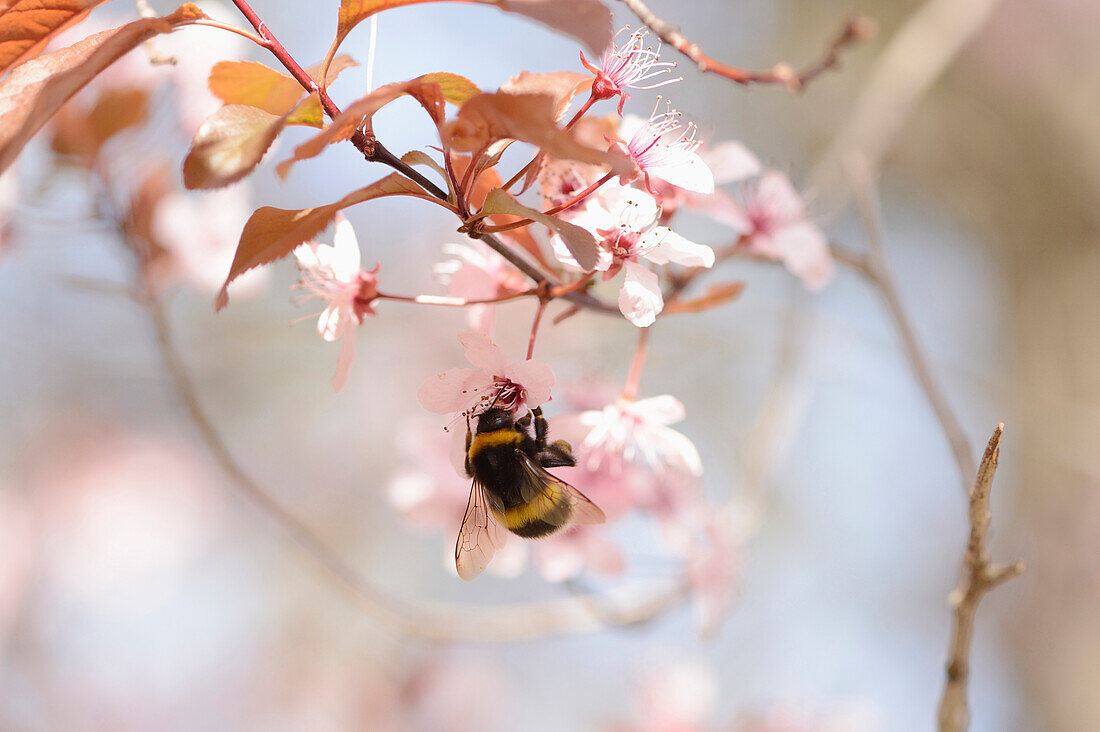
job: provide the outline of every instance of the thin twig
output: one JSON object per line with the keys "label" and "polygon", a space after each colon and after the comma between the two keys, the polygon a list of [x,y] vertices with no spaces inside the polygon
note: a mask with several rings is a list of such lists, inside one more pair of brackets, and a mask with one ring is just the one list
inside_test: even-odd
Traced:
{"label": "thin twig", "polygon": [[938,713],[939,731],[944,732],[961,732],[967,728],[970,715],[967,702],[967,689],[969,677],[969,660],[978,606],[985,594],[1004,582],[1021,574],[1027,568],[1021,559],[1010,565],[996,565],[991,562],[987,545],[988,531],[991,519],[990,494],[997,465],[1004,424],[1000,422],[989,440],[969,496],[969,536],[964,556],[962,577],[959,585],[949,599],[954,608],[954,616],[946,668],[946,681]]}
{"label": "thin twig", "polygon": [[853,188],[856,192],[856,201],[869,247],[868,253],[862,256],[834,249],[837,259],[865,275],[877,288],[883,299],[899,336],[911,368],[951,448],[964,492],[968,491],[968,483],[975,470],[970,444],[960,423],[942,389],[938,384],[901,301],[885,260],[880,212],[874,185],[864,174],[853,175]]}
{"label": "thin twig", "polygon": [[837,184],[853,153],[862,156],[870,170],[875,170],[912,113],[967,44],[984,26],[1002,0],[926,0],[894,35],[876,61],[852,108],[850,114],[808,178],[822,208],[839,213],[850,191],[848,187]]}
{"label": "thin twig", "polygon": [[486,642],[497,643],[590,633],[613,627],[643,624],[684,603],[688,590],[678,582],[668,586],[638,585],[607,593],[591,593],[578,597],[495,607],[468,607],[440,604],[412,604],[387,595],[338,557],[337,553],[309,527],[259,485],[237,462],[199,401],[192,379],[174,343],[170,324],[160,300],[151,295],[143,300],[154,325],[156,340],[174,390],[210,453],[241,493],[282,528],[300,550],[320,567],[325,576],[339,584],[372,616],[392,630],[406,636],[432,642]]}
{"label": "thin twig", "polygon": [[798,91],[816,77],[839,64],[841,52],[852,43],[872,37],[875,31],[875,23],[865,16],[854,16],[847,19],[838,34],[828,46],[821,59],[801,71],[797,71],[788,64],[780,62],[768,71],[752,71],[736,67],[720,62],[705,54],[699,46],[685,37],[677,25],[661,19],[641,0],[620,0],[652,31],[664,42],[672,46],[695,63],[700,72],[716,74],[743,85],[758,83],[780,83]]}

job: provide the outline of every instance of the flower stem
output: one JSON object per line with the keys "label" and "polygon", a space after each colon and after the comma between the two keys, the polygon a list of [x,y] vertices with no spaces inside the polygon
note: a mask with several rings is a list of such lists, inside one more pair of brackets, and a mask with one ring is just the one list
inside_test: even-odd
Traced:
{"label": "flower stem", "polygon": [[630,370],[622,394],[623,398],[630,400],[636,399],[642,370],[644,366],[647,354],[650,328],[639,328],[639,335],[634,355],[630,366]]}

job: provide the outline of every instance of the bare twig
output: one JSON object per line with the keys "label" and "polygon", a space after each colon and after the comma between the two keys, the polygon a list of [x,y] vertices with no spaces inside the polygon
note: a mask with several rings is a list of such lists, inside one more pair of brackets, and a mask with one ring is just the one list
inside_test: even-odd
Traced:
{"label": "bare twig", "polygon": [[176,394],[212,456],[242,494],[282,528],[298,548],[322,570],[324,575],[342,587],[371,615],[393,631],[409,637],[434,642],[504,642],[597,632],[609,627],[641,625],[684,603],[688,590],[678,581],[661,587],[648,583],[609,593],[594,593],[539,603],[533,602],[497,607],[467,607],[439,604],[411,604],[388,595],[339,558],[336,552],[305,523],[262,488],[237,462],[199,401],[191,377],[173,341],[169,320],[157,296],[149,295],[143,300],[154,325],[157,343]]}
{"label": "bare twig", "polygon": [[875,33],[875,23],[865,16],[854,16],[847,19],[838,34],[828,46],[821,59],[801,71],[797,71],[788,64],[780,62],[767,71],[752,71],[732,66],[718,61],[705,54],[699,46],[685,37],[677,25],[661,19],[641,0],[620,0],[652,31],[664,42],[672,46],[695,63],[700,72],[717,74],[742,85],[776,83],[783,84],[794,90],[799,90],[816,77],[839,64],[841,51],[855,42],[869,38]]}
{"label": "bare twig", "polygon": [[838,211],[845,202],[850,189],[836,184],[853,154],[861,155],[870,170],[875,171],[902,126],[912,115],[913,111],[970,40],[981,30],[1001,0],[927,0],[910,17],[894,36],[876,61],[868,81],[862,88],[845,123],[810,176],[811,186],[819,197],[818,203],[828,210]]}
{"label": "bare twig", "polygon": [[901,301],[885,260],[881,219],[875,187],[864,171],[854,171],[853,186],[869,249],[865,255],[854,254],[834,247],[833,251],[839,261],[855,269],[868,278],[880,292],[901,341],[911,368],[951,448],[964,492],[968,490],[968,481],[975,470],[970,445],[962,428],[942,389],[938,384]]}
{"label": "bare twig", "polygon": [[967,688],[969,677],[969,659],[977,608],[984,595],[1002,583],[1022,573],[1026,565],[1021,559],[1010,565],[998,565],[991,562],[987,544],[988,530],[991,519],[990,506],[990,494],[997,465],[1004,424],[1000,422],[989,440],[969,496],[969,536],[964,556],[962,578],[949,599],[955,610],[946,668],[946,682],[938,713],[939,731],[944,732],[961,732],[967,728],[970,715],[967,702]]}

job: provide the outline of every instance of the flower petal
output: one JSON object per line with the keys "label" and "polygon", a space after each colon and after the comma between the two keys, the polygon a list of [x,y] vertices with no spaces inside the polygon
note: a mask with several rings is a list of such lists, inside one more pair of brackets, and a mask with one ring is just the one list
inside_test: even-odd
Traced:
{"label": "flower petal", "polygon": [[711,170],[716,184],[722,184],[736,182],[757,175],[761,172],[762,167],[758,159],[741,142],[731,141],[725,141],[701,151],[700,155]]}
{"label": "flower petal", "polygon": [[818,228],[807,222],[779,229],[772,235],[772,246],[778,256],[789,270],[800,277],[803,283],[808,289],[817,290],[824,286],[832,275],[832,260],[826,237]]}
{"label": "flower petal", "polygon": [[332,383],[334,390],[338,392],[343,388],[347,381],[354,356],[354,330],[345,333],[341,341],[341,348],[336,371],[333,376]]}
{"label": "flower petal", "polygon": [[658,178],[686,190],[706,194],[713,193],[715,189],[715,182],[713,174],[701,157],[696,153],[682,153],[675,156],[674,160],[669,163],[647,166],[646,171],[650,176]]}
{"label": "flower petal", "polygon": [[733,196],[723,190],[717,190],[712,194],[708,195],[694,194],[688,194],[684,206],[698,212],[717,222],[728,226],[741,235],[750,232],[754,226],[742,206]]}
{"label": "flower petal", "polygon": [[459,340],[462,345],[466,357],[471,364],[484,370],[490,375],[503,375],[508,363],[507,359],[500,350],[484,332],[467,332],[459,335]]}
{"label": "flower petal", "polygon": [[618,302],[620,310],[631,323],[639,327],[647,327],[655,322],[656,316],[663,308],[663,300],[657,275],[643,266],[629,260],[625,265],[625,279],[619,294]]}
{"label": "flower petal", "polygon": [[480,369],[455,368],[429,378],[423,383],[417,393],[418,400],[425,409],[440,414],[449,414],[463,411],[477,401],[481,395],[489,391],[493,384],[492,377]]}
{"label": "flower petal", "polygon": [[658,226],[644,236],[638,244],[644,251],[643,256],[656,264],[666,264],[670,262],[691,267],[711,267],[715,261],[715,255],[712,247],[692,242],[663,226]]}
{"label": "flower petal", "polygon": [[551,390],[555,381],[555,376],[552,370],[544,364],[533,360],[527,360],[509,364],[503,375],[515,383],[522,385],[526,393],[526,403],[529,408],[534,408],[548,401],[551,395]]}
{"label": "flower petal", "polygon": [[787,176],[777,170],[769,170],[762,175],[757,184],[755,196],[759,206],[763,207],[769,219],[780,223],[790,223],[803,218],[805,214],[805,207],[802,199]]}
{"label": "flower petal", "polygon": [[336,212],[333,245],[330,249],[328,262],[336,279],[347,282],[357,277],[360,269],[360,249],[353,227],[341,212]]}
{"label": "flower petal", "polygon": [[624,405],[624,410],[637,416],[647,422],[663,425],[669,425],[682,421],[685,417],[686,411],[683,405],[676,397],[667,394],[631,402]]}

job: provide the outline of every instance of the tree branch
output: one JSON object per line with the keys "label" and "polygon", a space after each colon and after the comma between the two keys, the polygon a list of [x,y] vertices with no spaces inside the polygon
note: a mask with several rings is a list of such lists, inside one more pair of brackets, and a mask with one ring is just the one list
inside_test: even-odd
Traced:
{"label": "tree branch", "polygon": [[969,494],[969,535],[963,562],[963,571],[960,583],[949,599],[954,608],[954,616],[946,668],[946,680],[938,714],[939,731],[944,732],[961,732],[967,728],[970,715],[967,702],[967,690],[969,678],[969,660],[977,608],[985,594],[1002,583],[1021,574],[1027,568],[1021,559],[1010,565],[992,565],[987,545],[988,531],[991,519],[990,495],[999,455],[999,450],[1004,424],[1000,423],[991,436],[976,475],[975,483]]}
{"label": "tree branch", "polygon": [[649,582],[606,593],[591,593],[576,597],[495,607],[468,607],[440,604],[411,604],[388,595],[341,559],[334,550],[298,517],[264,490],[237,462],[198,399],[192,379],[174,343],[170,324],[160,300],[152,293],[141,299],[150,314],[156,335],[156,341],[175,392],[208,450],[240,493],[282,528],[297,548],[320,568],[326,577],[342,587],[367,612],[391,630],[405,636],[431,642],[505,642],[598,632],[609,627],[643,624],[683,604],[687,597],[687,587],[679,580],[663,587]]}
{"label": "tree branch", "polygon": [[[232,0],[237,7],[256,30],[264,45],[298,82],[309,92],[318,94],[321,105],[330,118],[334,118],[340,114],[340,110],[329,96],[325,88],[316,82],[297,62],[266,26],[246,0]],[[447,194],[423,175],[391,153],[377,140],[361,131],[357,131],[350,140],[368,161],[381,163],[394,169],[413,180],[434,196],[443,200],[447,200]]]}
{"label": "tree branch", "polygon": [[[263,44],[305,89],[311,93],[317,93],[323,108],[330,118],[334,118],[340,114],[340,110],[327,93],[297,62],[266,26],[246,0],[232,0],[263,40]],[[372,135],[357,131],[350,140],[368,161],[385,164],[413,180],[432,195],[444,201],[449,197],[445,192],[416,170],[389,151]],[[553,276],[517,254],[499,238],[490,233],[483,233],[477,237],[538,284],[555,286],[559,284]],[[568,292],[562,296],[580,307],[606,314],[619,314],[618,309],[583,292]]]}
{"label": "tree branch", "polygon": [[847,19],[838,34],[828,46],[821,59],[799,72],[786,63],[779,63],[767,71],[752,71],[736,67],[720,62],[705,54],[699,46],[685,37],[678,26],[660,18],[641,0],[620,0],[652,31],[665,43],[669,44],[696,64],[700,72],[713,73],[743,85],[758,83],[781,83],[794,90],[800,90],[817,76],[839,64],[841,52],[848,46],[858,41],[873,37],[876,26],[871,19],[863,16],[853,16]]}
{"label": "tree branch", "polygon": [[950,446],[958,470],[963,491],[968,491],[968,482],[975,469],[969,442],[949,402],[934,376],[928,360],[905,311],[885,260],[880,212],[876,193],[866,171],[853,171],[853,189],[870,251],[862,255],[845,251],[834,246],[832,250],[837,260],[861,273],[875,285],[884,301],[899,337],[911,368]]}

